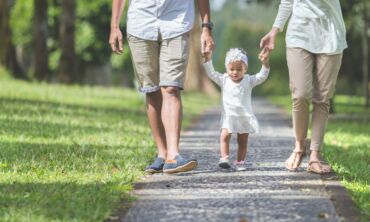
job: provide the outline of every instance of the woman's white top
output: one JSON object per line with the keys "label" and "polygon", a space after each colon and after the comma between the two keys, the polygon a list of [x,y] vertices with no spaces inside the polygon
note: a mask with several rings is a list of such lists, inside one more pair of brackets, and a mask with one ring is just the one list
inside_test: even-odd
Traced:
{"label": "woman's white top", "polygon": [[191,30],[193,26],[195,15],[194,0],[155,0],[157,1],[149,0],[131,0],[128,10],[127,19],[127,33],[136,37],[143,39],[156,41],[160,39],[168,39],[176,37]]}
{"label": "woman's white top", "polygon": [[207,74],[215,83],[221,87],[222,95],[222,103],[221,128],[226,128],[231,133],[252,133],[259,132],[259,124],[253,112],[251,102],[251,96],[253,87],[260,84],[267,79],[269,73],[269,69],[262,67],[260,72],[255,75],[251,75],[245,74],[242,80],[238,83],[234,82],[227,73],[223,74],[216,72],[211,61],[210,61],[203,64]]}
{"label": "woman's white top", "polygon": [[299,47],[316,54],[322,53],[329,54],[337,54],[342,53],[345,48],[347,48],[346,35],[346,31],[340,4],[339,0],[281,0],[277,16],[273,26],[279,28],[281,32],[290,16],[291,16],[286,33],[286,47]]}

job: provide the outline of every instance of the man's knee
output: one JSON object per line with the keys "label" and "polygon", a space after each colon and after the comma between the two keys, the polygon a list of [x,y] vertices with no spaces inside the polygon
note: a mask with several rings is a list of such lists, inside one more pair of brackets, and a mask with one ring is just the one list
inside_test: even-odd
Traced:
{"label": "man's knee", "polygon": [[181,90],[177,87],[171,86],[165,86],[161,88],[163,94],[164,93],[174,95],[178,95],[180,91]]}

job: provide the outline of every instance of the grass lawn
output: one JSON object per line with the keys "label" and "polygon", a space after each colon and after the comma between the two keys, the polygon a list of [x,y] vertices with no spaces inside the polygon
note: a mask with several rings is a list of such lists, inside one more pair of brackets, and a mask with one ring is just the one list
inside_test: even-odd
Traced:
{"label": "grass lawn", "polygon": [[[113,214],[122,198],[130,199],[127,194],[135,180],[142,175],[142,171],[155,155],[155,149],[148,126],[145,111],[144,101],[135,90],[129,90],[117,88],[107,88],[53,85],[16,81],[5,78],[0,79],[0,221],[101,221]],[[189,120],[216,101],[199,94],[185,94],[183,98],[184,102],[185,126],[189,124]]]}
{"label": "grass lawn", "polygon": [[[353,199],[359,207],[364,215],[364,218],[370,218],[370,120],[369,122],[370,110],[364,110],[364,99],[360,97],[352,97],[341,95],[337,95],[334,100],[337,116],[342,116],[342,118],[334,118],[329,121],[327,128],[327,132],[325,136],[324,156],[333,168],[336,173],[340,176],[344,185],[349,191]],[[282,106],[291,113],[291,101],[289,96],[273,96],[269,99],[276,104]],[[367,118],[353,119],[352,116],[363,117],[367,116],[368,121],[363,121]]]}

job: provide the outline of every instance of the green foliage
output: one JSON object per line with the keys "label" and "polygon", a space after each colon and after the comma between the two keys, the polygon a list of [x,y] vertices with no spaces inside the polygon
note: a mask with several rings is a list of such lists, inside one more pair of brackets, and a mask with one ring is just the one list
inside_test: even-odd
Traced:
{"label": "green foliage", "polygon": [[10,26],[12,29],[12,39],[15,45],[25,46],[31,44],[32,38],[32,23],[33,19],[34,7],[33,0],[17,0],[11,10]]}
{"label": "green foliage", "polygon": [[[259,44],[262,37],[270,30],[276,11],[273,5],[269,6],[255,4],[251,4],[241,7],[233,1],[228,1],[221,11],[214,12],[215,31],[214,34],[216,41],[216,51],[213,60],[215,64],[215,67],[220,73],[225,71],[224,61],[225,55],[228,49],[234,47],[240,47],[245,49],[248,54],[249,62],[248,74],[255,74],[260,70],[261,64],[258,58],[260,51]],[[253,93],[259,95],[279,95],[289,93],[288,78],[285,56],[285,50],[284,35],[280,34],[277,38],[276,47],[272,54],[270,59],[271,67],[271,72],[268,80],[261,85],[255,88]]]}
{"label": "green foliage", "polygon": [[[128,193],[132,188],[132,183],[142,175],[142,170],[152,159],[155,155],[155,148],[146,117],[144,99],[135,91],[126,89],[51,85],[44,84],[28,83],[0,78],[0,154],[0,221],[102,221],[112,215],[122,199],[129,200]],[[200,94],[184,95],[184,107],[185,127],[189,124],[189,120],[213,102]],[[0,68],[0,77],[3,72]]]}
{"label": "green foliage", "polygon": [[[76,5],[75,42],[76,53],[78,58],[79,70],[84,70],[91,65],[104,65],[111,62],[111,50],[108,41],[110,29],[111,0],[97,0],[93,1],[83,0],[78,0]],[[18,0],[11,10],[11,24],[13,35],[13,41],[18,48],[22,49],[22,58],[23,66],[28,70],[32,56],[32,32],[34,9],[33,0]],[[48,0],[48,38],[47,43],[49,54],[49,67],[52,73],[56,73],[58,69],[60,56],[59,33],[60,0]],[[130,54],[127,53],[114,61],[114,72],[118,75],[124,70],[125,75],[129,75],[130,84],[133,85],[134,76]],[[125,24],[121,28],[125,36]]]}
{"label": "green foliage", "polygon": [[10,79],[11,77],[10,73],[2,66],[0,64],[0,80],[5,79]]}

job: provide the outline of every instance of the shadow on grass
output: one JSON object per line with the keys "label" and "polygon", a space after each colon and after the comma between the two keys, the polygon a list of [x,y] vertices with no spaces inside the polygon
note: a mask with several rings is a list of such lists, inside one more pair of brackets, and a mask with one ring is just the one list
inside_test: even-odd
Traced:
{"label": "shadow on grass", "polygon": [[11,118],[9,119],[0,119],[0,124],[2,127],[1,134],[8,136],[12,136],[16,137],[18,136],[35,137],[41,137],[49,139],[53,139],[58,138],[62,136],[64,137],[78,134],[79,135],[89,134],[93,134],[101,132],[105,132],[111,130],[111,128],[102,126],[96,127],[92,126],[74,125],[66,123],[57,123],[45,122],[34,120],[16,120]]}
{"label": "shadow on grass", "polygon": [[11,171],[16,168],[18,172],[29,172],[36,169],[44,171],[58,171],[65,172],[71,170],[87,173],[94,172],[111,173],[111,170],[118,170],[134,164],[138,168],[143,168],[148,159],[154,154],[148,150],[156,150],[151,147],[140,147],[143,145],[135,143],[120,145],[99,145],[85,144],[81,145],[75,144],[49,144],[14,142],[0,142],[0,163],[6,164],[0,170],[4,172]]}
{"label": "shadow on grass", "polygon": [[122,197],[122,192],[119,191],[118,184],[110,183],[79,184],[71,182],[65,183],[39,183],[35,182],[29,183],[18,183],[0,184],[0,218],[11,218],[12,221],[49,221],[53,220],[64,221],[101,221],[106,218],[117,203],[119,197]]}
{"label": "shadow on grass", "polygon": [[0,103],[4,104],[1,108],[2,112],[11,114],[14,113],[18,113],[23,114],[27,116],[32,115],[32,111],[36,106],[38,111],[33,113],[33,114],[38,116],[51,113],[55,115],[66,115],[75,116],[94,117],[99,114],[103,114],[111,116],[117,116],[122,117],[123,114],[125,117],[134,116],[144,116],[147,114],[143,111],[139,111],[136,109],[121,108],[117,108],[117,106],[104,106],[104,107],[89,105],[81,105],[64,103],[60,103],[51,101],[33,100],[29,99],[11,98],[0,98]]}

